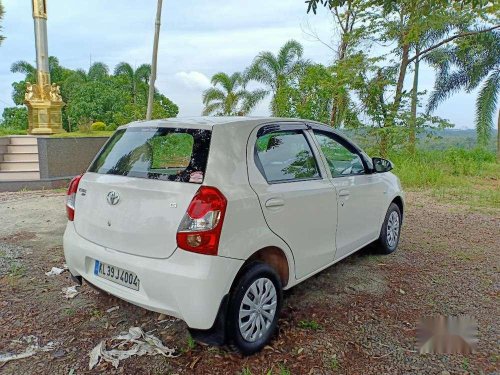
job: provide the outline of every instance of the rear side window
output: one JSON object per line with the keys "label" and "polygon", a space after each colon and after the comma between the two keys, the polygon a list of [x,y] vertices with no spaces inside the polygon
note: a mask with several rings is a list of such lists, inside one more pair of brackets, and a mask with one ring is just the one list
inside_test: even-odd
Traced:
{"label": "rear side window", "polygon": [[117,131],[102,150],[90,167],[88,171],[96,173],[118,175],[141,178],[185,182],[202,183],[207,162],[211,135],[211,131],[198,129],[168,128],[130,128]]}
{"label": "rear side window", "polygon": [[302,131],[279,131],[263,135],[256,140],[256,161],[259,168],[269,183],[288,182],[299,180],[313,179],[320,178],[319,170],[313,153],[309,144]]}

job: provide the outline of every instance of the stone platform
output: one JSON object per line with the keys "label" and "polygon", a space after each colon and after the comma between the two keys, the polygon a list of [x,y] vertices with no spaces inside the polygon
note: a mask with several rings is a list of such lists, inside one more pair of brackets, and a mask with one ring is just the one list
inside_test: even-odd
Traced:
{"label": "stone platform", "polygon": [[16,136],[0,137],[0,191],[17,191],[25,189],[31,190],[48,189],[67,186],[68,181],[75,176],[84,172],[87,168],[108,137],[66,137],[62,138],[43,136]]}

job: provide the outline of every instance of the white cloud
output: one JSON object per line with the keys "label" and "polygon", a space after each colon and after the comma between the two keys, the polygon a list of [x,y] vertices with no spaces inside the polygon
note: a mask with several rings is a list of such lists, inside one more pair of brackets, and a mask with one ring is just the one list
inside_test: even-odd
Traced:
{"label": "white cloud", "polygon": [[185,87],[189,89],[204,90],[210,87],[210,80],[207,76],[200,72],[196,71],[190,71],[188,72],[182,71],[175,74],[175,78],[181,82]]}

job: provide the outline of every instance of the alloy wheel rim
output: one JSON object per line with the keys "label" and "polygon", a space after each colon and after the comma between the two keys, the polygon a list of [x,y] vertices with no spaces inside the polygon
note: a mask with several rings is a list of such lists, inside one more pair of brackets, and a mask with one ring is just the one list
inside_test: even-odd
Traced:
{"label": "alloy wheel rim", "polygon": [[249,342],[254,342],[264,336],[270,328],[275,318],[277,305],[277,296],[276,289],[272,281],[266,278],[259,278],[253,282],[247,290],[241,303],[239,313],[239,327],[242,337]]}
{"label": "alloy wheel rim", "polygon": [[398,238],[399,234],[399,231],[400,225],[398,212],[394,211],[390,214],[388,221],[387,228],[387,239],[388,245],[392,248],[393,246],[394,248],[397,243]]}

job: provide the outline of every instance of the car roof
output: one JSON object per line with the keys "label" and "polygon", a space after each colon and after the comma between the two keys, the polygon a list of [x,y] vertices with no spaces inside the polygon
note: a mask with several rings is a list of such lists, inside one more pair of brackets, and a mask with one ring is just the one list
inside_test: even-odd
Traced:
{"label": "car roof", "polygon": [[251,129],[258,125],[267,123],[282,122],[304,122],[305,120],[286,118],[266,117],[223,116],[200,116],[196,117],[180,117],[146,121],[136,121],[120,127],[121,128],[134,127],[172,127],[187,128],[206,129],[211,130],[214,126],[235,127]]}

